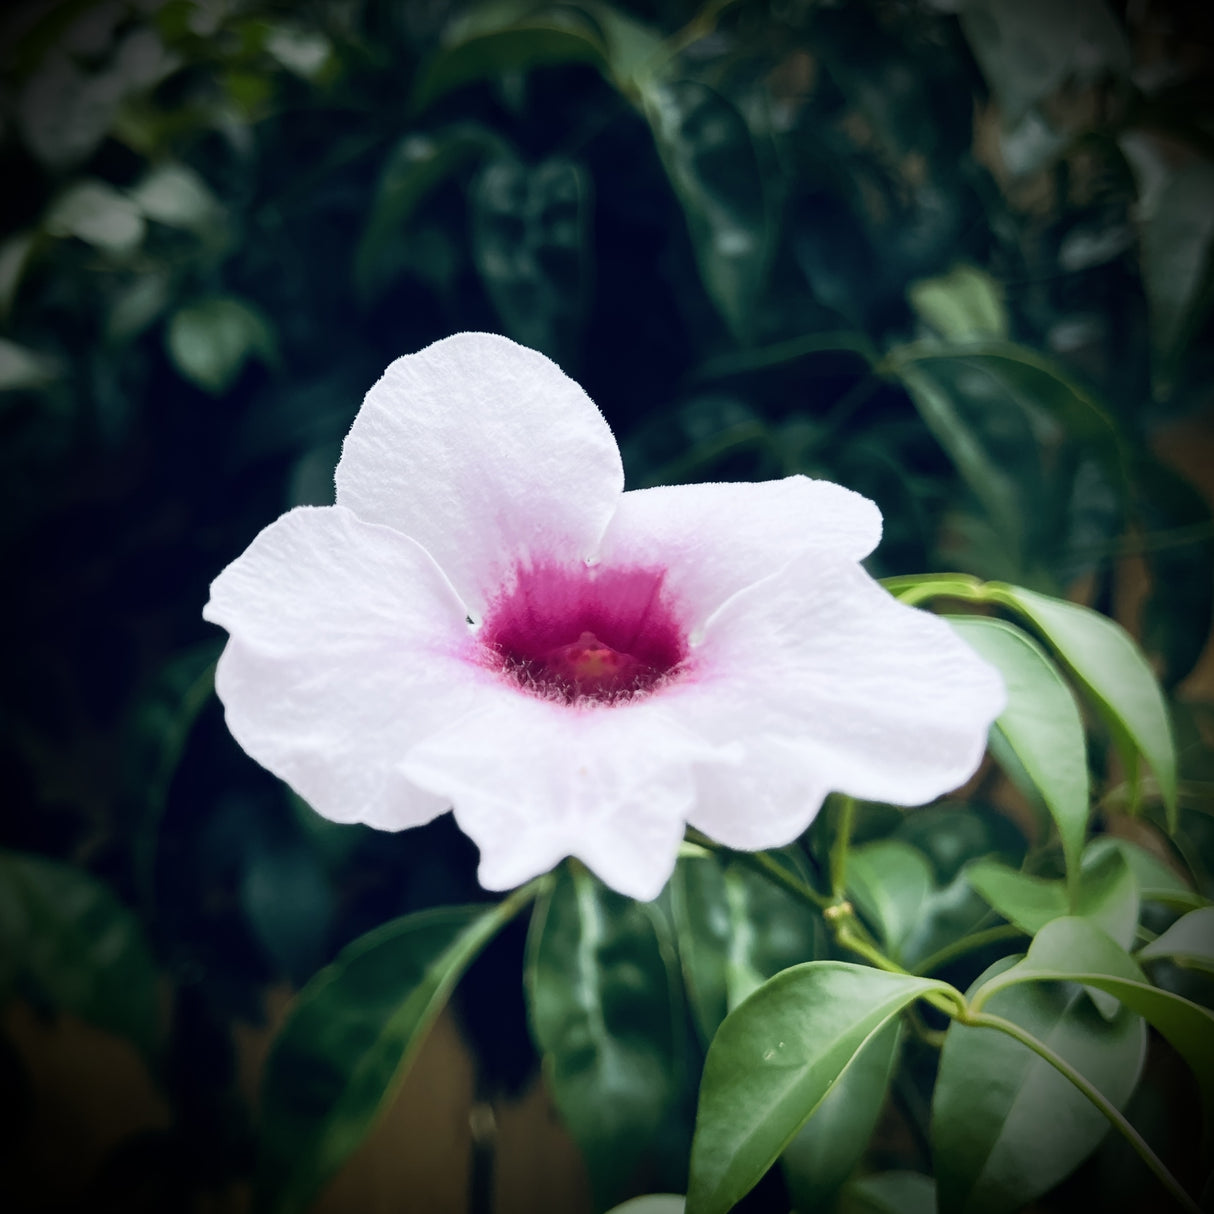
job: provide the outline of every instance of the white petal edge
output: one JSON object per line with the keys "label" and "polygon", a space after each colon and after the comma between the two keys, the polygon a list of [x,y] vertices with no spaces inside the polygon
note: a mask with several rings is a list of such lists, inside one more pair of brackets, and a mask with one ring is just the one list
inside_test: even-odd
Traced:
{"label": "white petal edge", "polygon": [[449,802],[408,782],[399,772],[400,757],[422,736],[470,710],[486,673],[467,661],[468,639],[465,607],[428,554],[413,541],[387,528],[371,526],[340,507],[294,509],[266,528],[214,582],[204,616],[232,634],[217,667],[216,686],[232,735],[249,755],[284,780],[320,814],[337,822],[361,822],[389,831],[425,823],[449,808]]}
{"label": "white petal edge", "polygon": [[858,561],[873,551],[882,536],[881,512],[871,500],[838,484],[797,475],[772,482],[710,483],[661,487],[625,492],[600,549],[603,563],[627,563],[666,568],[665,587],[693,626],[699,625],[733,594],[773,574],[801,552],[823,550]]}
{"label": "white petal edge", "polygon": [[458,825],[477,843],[482,855],[479,879],[487,889],[507,889],[548,871],[565,856],[575,856],[617,892],[645,901],[657,896],[672,872],[693,798],[696,767],[734,762],[737,754],[729,746],[709,747],[661,710],[656,699],[577,710],[506,689],[483,698],[477,711],[453,727],[429,737],[411,750],[402,767],[411,781],[451,800]]}
{"label": "white petal edge", "polygon": [[963,784],[976,769],[984,754],[988,730],[1007,702],[1002,679],[939,618],[897,602],[855,564],[822,552],[797,558],[774,576],[734,596],[708,623],[695,656],[696,676],[661,693],[669,712],[707,740],[735,740],[745,753],[740,771],[762,771],[762,763],[773,763],[768,779],[779,792],[765,799],[751,794],[731,819],[725,799],[758,781],[723,773],[718,787],[692,814],[692,821],[729,832],[731,845],[748,848],[771,847],[793,835],[798,820],[808,826],[826,790],[906,806],[923,804]]}
{"label": "white petal edge", "polygon": [[577,560],[592,556],[623,491],[623,472],[617,445],[601,413],[582,389],[546,357],[496,334],[460,333],[393,362],[368,393],[346,439],[336,473],[336,501],[369,522],[388,525],[418,541],[436,560],[476,616],[515,564],[528,560]]}

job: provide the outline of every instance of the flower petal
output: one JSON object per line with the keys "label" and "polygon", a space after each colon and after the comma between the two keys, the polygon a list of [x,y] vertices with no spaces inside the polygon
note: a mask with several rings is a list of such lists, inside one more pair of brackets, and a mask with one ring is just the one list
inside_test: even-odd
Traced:
{"label": "flower petal", "polygon": [[498,695],[484,696],[479,710],[453,727],[430,736],[411,750],[402,767],[411,780],[454,803],[456,821],[481,849],[480,881],[487,889],[507,889],[548,870],[564,856],[576,856],[617,891],[642,900],[655,898],[671,873],[694,793],[693,764],[729,762],[734,757],[726,747],[710,748],[662,713],[655,698],[624,705],[574,708],[505,688]]}
{"label": "flower petal", "polygon": [[853,563],[821,551],[799,557],[769,579],[736,595],[713,616],[695,653],[696,677],[662,690],[663,707],[709,740],[736,739],[746,753],[740,769],[720,772],[693,812],[692,821],[736,846],[759,848],[785,842],[811,821],[826,789],[902,805],[922,804],[960,785],[974,772],[983,755],[989,726],[1005,705],[1001,676],[958,638],[942,619],[898,603]]}
{"label": "flower petal", "polygon": [[660,487],[626,492],[605,536],[601,554],[604,563],[625,562],[667,568],[666,586],[698,625],[734,593],[774,573],[798,553],[822,549],[857,561],[870,553],[881,539],[882,523],[879,509],[868,499],[839,485],[798,475],[775,481],[756,483],[712,483]]}
{"label": "flower petal", "polygon": [[584,391],[546,357],[493,334],[464,333],[439,341],[417,353],[396,360],[370,391],[346,439],[336,472],[337,502],[370,522],[386,524],[415,539],[434,557],[476,616],[510,569],[533,558],[575,560],[592,555],[623,490],[623,474],[618,449],[606,422]]}
{"label": "flower petal", "polygon": [[324,817],[392,830],[422,824],[449,808],[449,802],[408,782],[399,772],[399,760],[420,735],[459,717],[472,706],[483,671],[465,661],[469,642],[465,608],[429,555],[413,541],[387,528],[369,525],[341,507],[295,509],[269,526],[214,582],[204,616],[232,634],[217,668],[216,684],[232,734],[249,755],[286,781]]}

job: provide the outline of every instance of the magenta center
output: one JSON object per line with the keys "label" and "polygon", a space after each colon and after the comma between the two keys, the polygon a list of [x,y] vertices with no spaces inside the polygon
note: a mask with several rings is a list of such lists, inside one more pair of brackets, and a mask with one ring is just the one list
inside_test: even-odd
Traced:
{"label": "magenta center", "polygon": [[615,703],[645,694],[673,676],[688,654],[683,630],[662,591],[663,571],[546,565],[518,569],[511,583],[491,603],[480,632],[480,640],[502,672],[531,694],[568,703],[593,702]]}

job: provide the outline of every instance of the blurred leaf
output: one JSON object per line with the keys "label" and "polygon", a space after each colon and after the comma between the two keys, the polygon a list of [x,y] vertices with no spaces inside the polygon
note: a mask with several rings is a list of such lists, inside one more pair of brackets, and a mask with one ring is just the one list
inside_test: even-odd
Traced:
{"label": "blurred leaf", "polygon": [[213,297],[184,306],[176,312],[169,323],[167,334],[168,349],[174,364],[184,377],[215,396],[221,394],[233,385],[249,359],[255,355],[271,365],[277,360],[276,340],[270,324],[262,314],[246,303],[231,297]]}
{"label": "blurred leaf", "polygon": [[847,859],[846,879],[848,892],[864,915],[875,925],[879,939],[895,960],[903,960],[901,945],[919,925],[934,884],[930,867],[925,857],[908,844],[894,840],[881,840],[850,849]]}
{"label": "blurred leaf", "polygon": [[1211,289],[1214,249],[1214,163],[1203,159],[1191,159],[1178,165],[1173,163],[1171,150],[1160,147],[1147,132],[1131,131],[1123,135],[1120,142],[1139,184],[1138,217],[1143,282],[1150,309],[1151,332],[1161,378],[1167,383],[1174,374],[1178,357],[1187,343],[1198,333],[1214,299]]}
{"label": "blurred leaf", "polygon": [[745,120],[727,99],[699,82],[687,80],[673,83],[648,82],[643,93],[644,107],[666,170],[683,209],[706,290],[739,343],[749,341],[758,296],[766,276],[769,237],[765,198],[758,159]]}
{"label": "blurred leaf", "polygon": [[665,1194],[652,1194],[633,1198],[613,1208],[608,1214],[684,1214],[685,1206],[685,1198],[679,1195]]}
{"label": "blurred leaf", "polygon": [[314,973],[327,952],[335,910],[335,898],[324,867],[305,837],[297,833],[282,836],[276,832],[262,832],[249,839],[240,891],[243,908],[256,937],[279,971],[300,986]]}
{"label": "blurred leaf", "polygon": [[941,336],[952,341],[964,341],[972,337],[1005,339],[1008,335],[1009,324],[1002,289],[998,283],[980,269],[963,263],[956,265],[947,275],[913,282],[908,293],[910,303],[915,312]]}
{"label": "blurred leaf", "polygon": [[61,377],[63,373],[61,365],[54,359],[0,337],[0,392],[41,388]]}
{"label": "blurred leaf", "polygon": [[355,283],[364,301],[374,298],[388,283],[400,260],[399,248],[405,240],[409,221],[423,200],[447,178],[477,158],[501,148],[501,141],[490,130],[469,125],[448,128],[431,135],[410,134],[397,143],[384,161],[367,224],[361,234],[355,256]]}
{"label": "blurred leaf", "polygon": [[487,164],[477,176],[471,193],[472,251],[478,271],[506,332],[524,345],[539,349],[559,363],[568,363],[580,337],[588,278],[588,181],[579,166],[569,160],[551,159],[532,167],[511,159],[497,159]]}
{"label": "blurred leaf", "polygon": [[981,984],[975,991],[970,1005],[976,1012],[1000,990],[1021,982],[1074,982],[1105,992],[1148,1021],[1167,1040],[1193,1071],[1201,1091],[1208,1134],[1214,1125],[1214,1013],[1174,993],[1151,986],[1134,960],[1092,921],[1079,918],[1060,918],[1044,926],[1035,938],[1025,958],[1016,965]]}
{"label": "blurred leaf", "polygon": [[905,1007],[928,992],[949,990],[943,983],[841,962],[812,962],[789,969],[769,981],[726,1018],[709,1048],[703,1077],[692,1152],[688,1204],[689,1214],[725,1214],[760,1180],[868,1043]]}
{"label": "blurred leaf", "polygon": [[460,977],[476,955],[533,894],[526,889],[493,906],[448,907],[412,914],[383,925],[350,944],[299,993],[272,1047],[265,1069],[261,1101],[261,1155],[257,1180],[257,1209],[288,1214],[307,1209],[322,1186],[359,1146],[400,1085],[425,1036]]}
{"label": "blurred leaf", "polygon": [[105,331],[107,337],[116,341],[126,341],[138,336],[161,315],[170,303],[174,284],[170,275],[163,271],[149,271],[136,275],[127,286],[116,293],[106,314]]}
{"label": "blurred leaf", "polygon": [[[1069,1175],[1096,1147],[1111,1127],[1105,1117],[1076,1087],[1024,1044],[990,1028],[972,1027],[955,1022],[947,1030],[933,1102],[932,1137],[941,1214],[1009,1214],[1024,1207]],[[1132,1095],[1145,1056],[1146,1032],[1142,1018],[1123,1008],[1110,1022],[1101,1018],[1076,986],[1052,985],[1005,989],[992,999],[989,1010],[1027,1030],[1075,1068],[1121,1110]]]}
{"label": "blurred leaf", "polygon": [[911,1171],[889,1171],[865,1176],[854,1181],[845,1188],[840,1214],[937,1214],[936,1183],[929,1177]]}
{"label": "blurred leaf", "polygon": [[1140,962],[1166,958],[1179,965],[1214,972],[1214,907],[1205,907],[1186,914],[1159,936],[1139,950],[1136,958]]}
{"label": "blurred leaf", "polygon": [[555,1105],[584,1155],[598,1206],[617,1201],[637,1165],[664,1129],[680,1090],[679,1055],[674,1033],[675,1006],[670,974],[649,908],[612,892],[579,866],[566,865],[557,870],[553,887],[531,922],[525,975],[531,1023]]}
{"label": "blurred leaf", "polygon": [[782,1153],[781,1165],[796,1210],[811,1211],[828,1208],[864,1155],[885,1102],[887,1090],[898,1059],[899,1024],[892,1021],[865,1045]]}
{"label": "blurred leaf", "polygon": [[141,926],[133,914],[101,882],[77,868],[41,857],[0,851],[0,998],[23,997],[37,1006],[74,1014],[92,1024],[129,1039],[149,1054],[155,1049],[160,1035],[156,969]]}
{"label": "blurred leaf", "polygon": [[1156,901],[1171,905],[1192,907],[1201,905],[1204,901],[1170,866],[1140,846],[1126,839],[1107,837],[1102,842],[1119,850],[1134,875],[1142,901]]}
{"label": "blurred leaf", "polygon": [[948,621],[965,642],[1001,672],[1008,695],[1008,704],[993,726],[1002,733],[1040,793],[1057,826],[1069,874],[1077,878],[1088,821],[1090,793],[1084,726],[1074,697],[1054,663],[1041,647],[1018,628],[996,619],[974,616],[950,616]]}
{"label": "blurred leaf", "polygon": [[203,179],[187,165],[169,162],[154,166],[127,195],[146,217],[168,226],[186,229],[202,229],[215,221],[221,211],[220,204]]}
{"label": "blurred leaf", "polygon": [[86,179],[71,186],[52,204],[44,220],[45,231],[54,236],[74,236],[110,254],[122,256],[131,252],[142,242],[145,230],[144,220],[137,205],[128,197],[103,181]]}
{"label": "blurred leaf", "polygon": [[[603,69],[607,61],[606,49],[593,26],[574,10],[552,10],[501,28],[461,34],[435,54],[419,73],[409,103],[413,112],[421,112],[447,93],[480,80],[495,78],[512,71],[528,71],[539,66],[584,63]],[[493,6],[483,6],[488,13],[493,13]],[[487,22],[484,13],[475,15]]]}
{"label": "blurred leaf", "polygon": [[85,72],[77,67],[62,50],[55,49],[49,54],[34,75],[25,83],[18,101],[17,121],[23,140],[37,159],[52,169],[62,170],[83,162],[93,153],[111,127],[123,94],[122,81],[111,72]]}
{"label": "blurred leaf", "polygon": [[1092,609],[1017,587],[992,587],[1001,602],[1022,614],[1043,634],[1094,701],[1109,726],[1127,769],[1132,786],[1137,786],[1140,754],[1145,759],[1157,778],[1170,821],[1174,823],[1177,803],[1176,757],[1166,707],[1161,690],[1143,654],[1121,626]]}
{"label": "blurred leaf", "polygon": [[325,77],[332,62],[333,52],[332,43],[320,30],[282,21],[276,21],[269,30],[265,42],[265,49],[283,66],[301,78],[311,82],[320,81]]}
{"label": "blurred leaf", "polygon": [[671,882],[672,910],[678,936],[678,948],[691,1009],[705,1046],[710,1042],[724,1016],[763,982],[785,968],[815,958],[819,918],[805,904],[741,862],[724,865],[714,854],[680,858]]}
{"label": "blurred leaf", "polygon": [[1109,72],[1122,79],[1128,75],[1132,60],[1127,36],[1103,0],[1076,0],[1064,5],[1030,2],[1011,5],[994,0],[969,0],[959,9],[962,29],[993,93],[997,96],[1006,121],[1017,122],[1028,109],[1071,81],[1092,82]]}
{"label": "blurred leaf", "polygon": [[0,244],[0,320],[7,320],[36,241],[36,234],[28,229],[12,234]]}

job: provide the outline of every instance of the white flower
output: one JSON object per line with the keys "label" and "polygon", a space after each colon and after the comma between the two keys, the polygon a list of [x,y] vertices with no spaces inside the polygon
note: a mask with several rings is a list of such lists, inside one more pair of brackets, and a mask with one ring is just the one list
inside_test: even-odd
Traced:
{"label": "white flower", "polygon": [[459,334],[394,362],[368,395],[342,448],[334,507],[294,509],[266,528],[215,581],[204,615],[231,633],[216,675],[229,726],[240,745],[329,819],[393,830],[424,824],[449,809],[481,851],[479,878],[487,889],[508,889],[575,855],[615,890],[640,899],[654,898],[670,875],[686,822],[729,846],[753,850],[786,844],[807,828],[829,790],[907,806],[926,802],[966,781],[981,759],[989,725],[1005,704],[1001,679],[934,616],[899,604],[857,564],[878,542],[882,520],[873,502],[837,485],[796,476],[773,482],[679,486],[624,492],[620,452],[603,418],[583,391],[546,358],[496,335]]}

